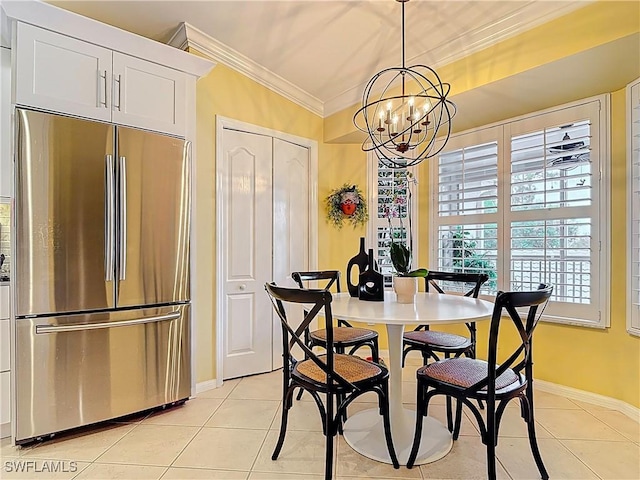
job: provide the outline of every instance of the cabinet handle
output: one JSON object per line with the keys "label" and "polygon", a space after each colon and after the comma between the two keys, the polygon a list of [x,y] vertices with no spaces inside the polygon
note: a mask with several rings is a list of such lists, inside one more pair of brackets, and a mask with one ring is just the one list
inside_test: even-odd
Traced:
{"label": "cabinet handle", "polygon": [[118,104],[113,106],[115,109],[116,107],[119,112],[121,109],[121,76],[120,74],[115,78],[115,82],[117,82],[118,86],[117,90],[118,92]]}
{"label": "cabinet handle", "polygon": [[[103,79],[103,84],[104,90],[103,88],[104,96],[103,94],[104,101],[100,100],[99,101],[98,107],[103,106],[107,109],[107,72],[108,71],[104,70],[104,75],[100,74],[100,72],[97,73],[99,73],[99,77]],[[99,91],[102,90],[99,87]],[[100,97],[102,95],[99,95],[99,99]]]}

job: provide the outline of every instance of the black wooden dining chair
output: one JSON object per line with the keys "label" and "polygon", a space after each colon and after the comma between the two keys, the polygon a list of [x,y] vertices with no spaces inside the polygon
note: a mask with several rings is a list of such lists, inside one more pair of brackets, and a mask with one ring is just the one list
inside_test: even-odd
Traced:
{"label": "black wooden dining chair", "polygon": [[[436,395],[445,395],[456,399],[456,416],[452,439],[457,440],[459,434],[463,404],[471,410],[479,426],[482,442],[486,445],[488,478],[496,479],[496,464],[495,455],[501,418],[509,401],[518,398],[520,402],[521,416],[527,424],[529,441],[534,459],[542,478],[549,479],[537,444],[534,415],[532,341],[534,331],[554,288],[540,283],[538,290],[522,292],[498,292],[492,316],[489,335],[487,361],[464,357],[450,358],[438,361],[422,367],[417,371],[417,406],[414,442],[407,464],[408,469],[413,466],[419,449],[423,419],[427,414],[430,399]],[[500,365],[497,361],[499,331],[512,324],[515,328],[519,339],[516,347]],[[471,400],[483,400],[486,404],[486,423],[480,411]],[[521,317],[518,309],[527,311],[525,319]],[[501,348],[501,357],[506,353]],[[505,311],[508,316],[502,316]]]}
{"label": "black wooden dining chair", "polygon": [[[283,344],[283,368],[282,415],[279,437],[271,459],[276,461],[284,443],[289,410],[292,408],[294,391],[299,388],[309,392],[317,405],[322,419],[323,431],[326,438],[325,467],[325,479],[332,479],[333,457],[333,439],[337,435],[345,411],[348,405],[359,396],[367,392],[375,392],[378,397],[378,407],[383,419],[384,433],[389,455],[393,465],[397,469],[399,465],[392,440],[390,423],[388,385],[389,372],[384,366],[364,360],[356,356],[337,353],[333,347],[334,337],[333,319],[331,310],[332,294],[327,290],[322,289],[314,290],[279,287],[272,283],[266,283],[265,288],[281,321]],[[326,327],[326,354],[318,355],[312,351],[302,337],[304,331],[320,312],[325,317]],[[302,304],[306,308],[304,319],[295,329],[290,325],[285,308],[287,304]],[[304,351],[305,359],[296,359],[291,350],[296,345]],[[322,401],[320,394],[324,394],[326,402]]]}
{"label": "black wooden dining chair", "polygon": [[[429,359],[440,360],[442,355],[446,358],[452,356],[456,357],[465,355],[475,359],[475,351],[476,329],[475,322],[466,324],[470,334],[469,337],[448,333],[429,330],[429,325],[419,325],[412,331],[405,333],[403,337],[403,362],[409,352],[416,350],[422,353],[424,366],[428,363]],[[442,295],[453,288],[457,288],[453,292],[463,294],[468,297],[477,298],[481,287],[488,279],[488,275],[484,274],[429,271],[425,279],[425,291],[429,292],[431,287]],[[468,289],[471,284],[472,288]]]}
{"label": "black wooden dining chair", "polygon": [[[476,322],[470,322],[465,324],[469,331],[469,337],[445,332],[430,330],[428,325],[418,325],[413,331],[407,332],[403,335],[403,364],[408,353],[416,350],[421,352],[423,359],[423,365],[427,365],[430,361],[437,361],[443,358],[458,357],[464,355],[470,358],[475,358],[476,344]],[[425,279],[425,291],[429,292],[431,288],[442,295],[448,292],[462,294],[468,297],[477,298],[481,287],[489,279],[487,274],[429,271]],[[446,398],[446,408],[448,428],[452,431],[453,425],[453,419],[451,399]],[[483,408],[481,400],[478,405]]]}
{"label": "black wooden dining chair", "polygon": [[[337,353],[344,353],[349,349],[348,354],[352,354],[361,347],[366,346],[370,348],[372,361],[378,364],[379,360],[378,334],[375,330],[354,327],[348,322],[341,319],[337,319],[337,327],[333,327],[333,345]],[[340,277],[340,272],[336,270],[326,270],[324,271],[292,272],[291,277],[297,283],[300,288],[304,288],[303,282],[310,281],[324,281],[328,280],[328,282],[323,288],[328,290],[335,284],[337,292],[341,292]],[[326,348],[326,340],[327,334],[325,328],[312,331],[305,331],[305,341],[310,347],[317,346]]]}

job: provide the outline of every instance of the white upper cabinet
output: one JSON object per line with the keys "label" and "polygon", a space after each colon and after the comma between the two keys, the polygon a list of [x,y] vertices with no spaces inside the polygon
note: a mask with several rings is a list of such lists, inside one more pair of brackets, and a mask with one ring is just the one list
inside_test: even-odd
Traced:
{"label": "white upper cabinet", "polygon": [[112,119],[114,123],[145,128],[178,134],[184,132],[186,116],[185,105],[186,79],[184,73],[156,64],[116,52],[113,52],[113,96]]}
{"label": "white upper cabinet", "polygon": [[12,197],[13,182],[12,167],[13,169],[12,146],[12,132],[11,85],[11,52],[8,48],[0,47],[0,197]]}
{"label": "white upper cabinet", "polygon": [[15,104],[47,110],[183,136],[185,135],[187,74],[180,71],[30,25],[17,22],[17,47]]}
{"label": "white upper cabinet", "polygon": [[69,37],[22,23],[17,23],[16,85],[16,104],[35,107],[107,121],[111,119],[112,52],[104,48]]}

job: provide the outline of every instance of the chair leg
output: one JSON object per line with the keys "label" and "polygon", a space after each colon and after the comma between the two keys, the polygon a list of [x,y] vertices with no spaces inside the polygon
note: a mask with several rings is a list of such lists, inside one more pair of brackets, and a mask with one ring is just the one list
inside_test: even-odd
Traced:
{"label": "chair leg", "polygon": [[389,404],[389,397],[388,384],[384,384],[382,387],[383,396],[379,394],[379,408],[383,418],[384,433],[388,451],[394,468],[399,470],[399,463],[393,442],[391,431]]}
{"label": "chair leg", "polygon": [[450,396],[446,396],[446,408],[447,426],[448,430],[453,433],[454,432],[454,428],[452,410],[452,400]]}
{"label": "chair leg", "polygon": [[325,480],[332,480],[333,458],[333,453],[334,421],[333,417],[334,407],[334,394],[327,394],[326,401],[326,411],[325,434],[326,449],[325,454]]}
{"label": "chair leg", "polygon": [[403,348],[402,358],[402,362],[401,363],[403,369],[405,365],[406,356],[408,355],[408,354],[412,349],[408,347],[407,348]]}
{"label": "chair leg", "polygon": [[[532,453],[542,479],[547,480],[549,479],[549,475],[545,467],[538,447],[535,429],[535,424],[533,402],[533,394],[531,384],[529,384],[525,401],[521,400],[521,407],[525,403],[527,404],[525,421],[527,422],[528,435]],[[532,391],[529,391],[530,387]]]}
{"label": "chair leg", "polygon": [[411,469],[414,465],[419,449],[421,439],[423,420],[425,415],[424,394],[425,389],[418,379],[417,391],[416,410],[416,420],[414,438],[412,448],[406,465],[408,469]]}
{"label": "chair leg", "polygon": [[300,400],[304,392],[304,389],[302,388],[300,388],[298,393],[296,397],[296,400]]}
{"label": "chair leg", "polygon": [[[276,460],[282,448],[285,439],[287,423],[288,419],[288,412],[291,407],[290,396],[293,392],[288,392],[284,395],[284,399],[282,405],[282,411],[280,431],[278,440],[276,446],[272,455],[272,460]],[[294,387],[290,387],[291,389],[296,388]]]}
{"label": "chair leg", "polygon": [[373,339],[375,340],[372,340],[371,345],[372,361],[375,363],[379,363],[380,362],[379,353],[378,343],[377,339]]}
{"label": "chair leg", "polygon": [[490,480],[496,480],[496,458],[495,454],[497,441],[496,430],[495,405],[493,402],[489,402],[487,410],[487,429],[485,442],[487,449],[487,478]]}
{"label": "chair leg", "polygon": [[[452,437],[455,442],[458,439],[460,431],[461,426],[462,412],[462,402],[458,399],[456,399],[456,412],[454,428]],[[449,398],[451,397],[446,397]]]}

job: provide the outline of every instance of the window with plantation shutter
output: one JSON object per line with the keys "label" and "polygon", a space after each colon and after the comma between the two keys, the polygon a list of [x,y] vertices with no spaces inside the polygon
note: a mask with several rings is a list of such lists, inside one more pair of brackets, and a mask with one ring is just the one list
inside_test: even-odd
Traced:
{"label": "window with plantation shutter", "polygon": [[[416,251],[417,247],[416,235],[417,225],[414,221],[417,217],[417,185],[412,169],[391,169],[375,158],[374,154],[368,153],[369,165],[373,167],[369,169],[370,203],[370,216],[368,238],[368,248],[373,248],[380,272],[385,276],[385,287],[391,287],[392,281],[393,268],[389,254],[391,238],[397,243],[402,243],[406,245],[413,244],[413,268],[418,268]],[[412,241],[408,238],[410,230],[413,236]]]}
{"label": "window with plantation shutter", "polygon": [[628,168],[627,175],[628,183],[627,187],[628,197],[628,220],[627,224],[628,232],[628,256],[627,295],[628,302],[627,311],[627,326],[629,333],[640,336],[640,78],[627,87],[627,154]]}
{"label": "window with plantation shutter", "polygon": [[432,167],[433,189],[431,267],[446,271],[486,272],[491,278],[481,293],[494,295],[498,290],[520,291],[536,289],[541,282],[554,285],[553,297],[545,313],[545,320],[572,324],[602,327],[608,326],[608,289],[599,287],[607,284],[608,272],[607,237],[607,192],[602,180],[608,146],[608,96],[603,96],[537,113],[453,137]]}
{"label": "window with plantation shutter", "polygon": [[432,177],[436,182],[433,189],[436,212],[433,217],[434,233],[438,234],[432,245],[433,255],[429,267],[438,271],[451,272],[486,273],[490,279],[482,288],[481,293],[494,296],[497,290],[498,226],[498,166],[501,129],[493,128],[451,138],[447,150],[436,159],[432,159]]}

